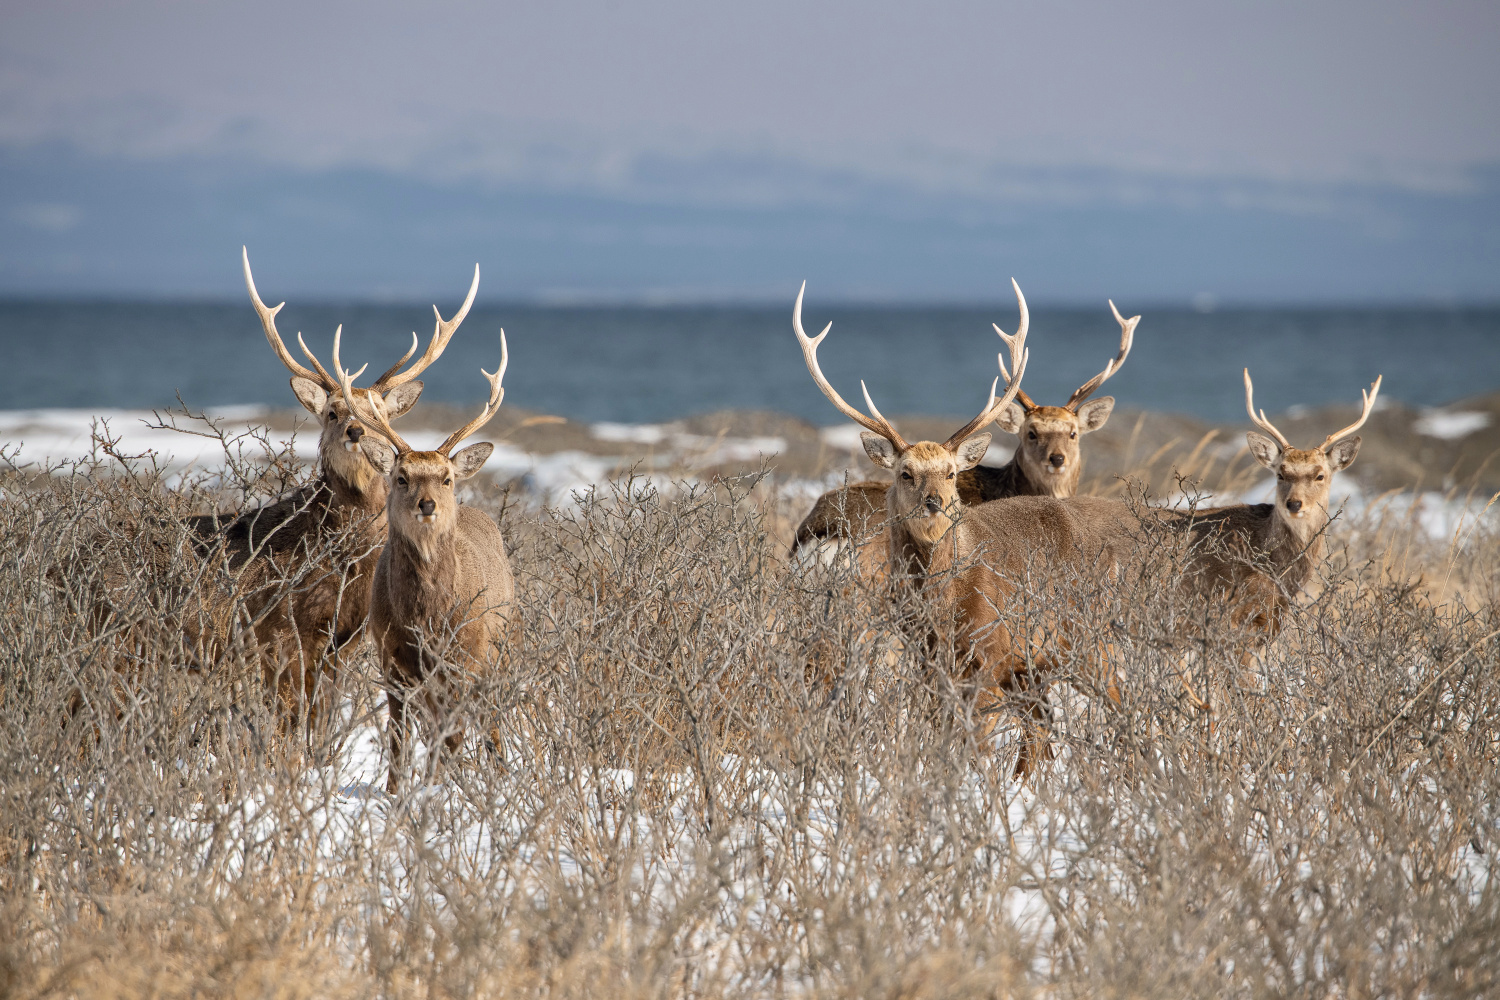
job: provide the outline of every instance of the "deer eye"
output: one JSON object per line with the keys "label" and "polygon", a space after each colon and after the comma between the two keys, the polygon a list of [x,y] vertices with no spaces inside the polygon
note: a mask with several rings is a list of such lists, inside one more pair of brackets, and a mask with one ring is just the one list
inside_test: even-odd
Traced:
{"label": "deer eye", "polygon": [[397,476],[397,484],[402,487],[406,487],[408,484],[406,478],[403,476]]}
{"label": "deer eye", "polygon": [[902,479],[909,481],[913,480],[912,479],[912,475],[907,471],[903,471],[901,474]]}
{"label": "deer eye", "polygon": [[336,414],[333,410],[328,413],[328,420],[332,420],[336,419]]}
{"label": "deer eye", "polygon": [[1076,430],[1071,432],[1070,439],[1077,439],[1078,433]]}
{"label": "deer eye", "polygon": [[950,471],[946,477],[951,480],[955,478],[956,473],[954,471]]}
{"label": "deer eye", "polygon": [[452,486],[452,481],[451,477],[444,479],[443,486]]}
{"label": "deer eye", "polygon": [[1037,435],[1034,430],[1033,431],[1028,432],[1028,439],[1033,441],[1037,439]]}
{"label": "deer eye", "polygon": [[1316,477],[1316,481],[1323,481],[1325,478],[1325,474],[1319,473]]}

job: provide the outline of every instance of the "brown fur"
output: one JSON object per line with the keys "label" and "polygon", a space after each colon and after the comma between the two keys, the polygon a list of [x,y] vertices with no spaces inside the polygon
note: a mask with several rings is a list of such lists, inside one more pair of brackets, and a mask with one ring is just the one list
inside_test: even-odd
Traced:
{"label": "brown fur", "polygon": [[[438,452],[403,452],[391,469],[387,513],[388,541],[376,567],[370,603],[370,632],[379,649],[390,717],[388,734],[391,756],[387,788],[396,791],[404,763],[409,701],[416,697],[433,720],[447,720],[455,708],[455,670],[469,674],[492,667],[507,627],[515,588],[500,530],[488,514],[457,504],[454,483],[476,472],[493,446],[477,443],[450,458]],[[461,724],[443,738],[447,750],[455,749],[464,736]],[[432,503],[431,514],[422,514],[422,503]]]}
{"label": "brown fur", "polygon": [[[996,422],[1002,430],[1019,435],[1020,441],[1011,460],[1002,467],[976,466],[957,473],[958,496],[965,507],[1017,496],[1071,497],[1076,491],[1082,466],[1080,435],[1103,426],[1114,404],[1113,397],[1103,397],[1081,406],[1079,415],[1061,407],[1035,407],[1029,410],[1013,402]],[[889,484],[881,481],[862,481],[822,494],[797,528],[791,548],[793,558],[829,552],[852,538],[860,572],[873,577],[884,572],[885,547],[878,538],[886,523],[886,494]],[[1052,461],[1053,454],[1062,457],[1063,465]]]}
{"label": "brown fur", "polygon": [[[310,726],[317,720],[319,680],[337,670],[337,653],[359,634],[368,613],[370,584],[385,537],[386,481],[380,470],[391,461],[388,449],[380,440],[366,436],[366,427],[344,404],[307,379],[293,378],[294,394],[320,421],[319,474],[314,482],[278,503],[243,513],[226,522],[219,514],[193,518],[192,526],[202,539],[202,552],[221,551],[237,581],[242,610],[253,622],[252,631],[268,683],[275,689],[284,724],[300,719]],[[213,635],[198,638],[207,656],[229,641],[236,609],[227,594],[210,613]],[[420,394],[422,383],[414,382],[393,391],[385,403],[396,415],[408,411]],[[296,575],[301,582],[289,590],[280,580]]]}

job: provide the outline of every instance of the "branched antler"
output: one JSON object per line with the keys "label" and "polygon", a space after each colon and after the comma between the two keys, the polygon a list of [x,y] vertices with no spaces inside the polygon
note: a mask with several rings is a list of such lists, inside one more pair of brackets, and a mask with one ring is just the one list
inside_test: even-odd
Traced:
{"label": "branched antler", "polygon": [[1361,389],[1363,406],[1361,415],[1354,423],[1342,429],[1327,436],[1320,448],[1326,452],[1331,446],[1354,432],[1364,425],[1372,411],[1383,379],[1383,375],[1379,375],[1368,391]]}
{"label": "branched antler", "polygon": [[878,410],[873,402],[863,381],[860,386],[871,415],[864,414],[843,400],[821,372],[816,355],[817,348],[830,331],[833,323],[829,323],[815,339],[807,336],[802,325],[801,312],[806,285],[805,280],[795,302],[793,319],[794,331],[801,346],[805,362],[816,384],[827,398],[846,416],[866,429],[887,439],[901,452],[909,447],[896,429]]}
{"label": "branched antler", "polygon": [[1110,299],[1110,308],[1122,331],[1120,347],[1116,357],[1110,361],[1102,371],[1077,389],[1063,407],[1076,413],[1079,406],[1122,367],[1131,349],[1135,329],[1142,317],[1138,315],[1127,320],[1120,313]]}
{"label": "branched antler", "polygon": [[376,427],[376,433],[383,437],[402,455],[413,450],[391,427],[381,395],[372,389],[365,392],[366,407],[359,407],[356,402],[353,381],[368,368],[368,363],[352,375],[342,367],[340,356],[341,324],[335,332],[332,360],[338,374],[338,386],[341,390],[346,404],[353,412],[369,416]]}
{"label": "branched antler", "polygon": [[993,381],[987,404],[975,417],[952,435],[945,443],[945,447],[953,447],[960,443],[980,428],[992,422],[1021,392],[1021,382],[1029,356],[1025,343],[1029,327],[1029,311],[1019,286],[1013,277],[1012,283],[1017,295],[1020,317],[1016,335],[1008,335],[995,324],[994,329],[1008,347],[1011,358],[1011,369],[1007,369],[1004,354],[997,356],[1000,370],[1007,382],[1007,391],[998,401],[994,395],[999,381],[998,377]]}
{"label": "branched antler", "polygon": [[500,407],[504,392],[502,382],[508,363],[508,349],[503,328],[500,333],[502,348],[502,359],[496,373],[491,374],[481,368],[481,372],[489,380],[491,389],[487,403],[479,415],[449,436],[437,450],[441,454],[447,456],[456,445],[479,429],[493,417]]}

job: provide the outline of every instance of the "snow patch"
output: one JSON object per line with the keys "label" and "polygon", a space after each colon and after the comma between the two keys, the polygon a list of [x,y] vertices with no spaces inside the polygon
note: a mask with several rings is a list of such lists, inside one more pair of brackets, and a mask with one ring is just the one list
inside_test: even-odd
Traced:
{"label": "snow patch", "polygon": [[1454,440],[1466,437],[1490,425],[1492,421],[1492,414],[1476,411],[1448,411],[1439,409],[1425,410],[1413,425],[1413,429],[1420,435],[1447,440]]}

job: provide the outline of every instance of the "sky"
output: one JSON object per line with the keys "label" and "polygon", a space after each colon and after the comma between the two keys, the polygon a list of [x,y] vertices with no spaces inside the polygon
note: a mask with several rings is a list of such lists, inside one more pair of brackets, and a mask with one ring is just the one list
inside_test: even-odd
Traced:
{"label": "sky", "polygon": [[495,293],[541,301],[777,299],[804,277],[834,298],[999,300],[1014,274],[1044,299],[1093,301],[1104,295],[1172,301],[1494,301],[1500,298],[1500,6],[1478,2],[1038,3],[422,3],[9,2],[0,7],[0,295],[237,296],[239,245],[286,266],[292,292],[330,297],[421,298],[455,283],[481,258]]}

